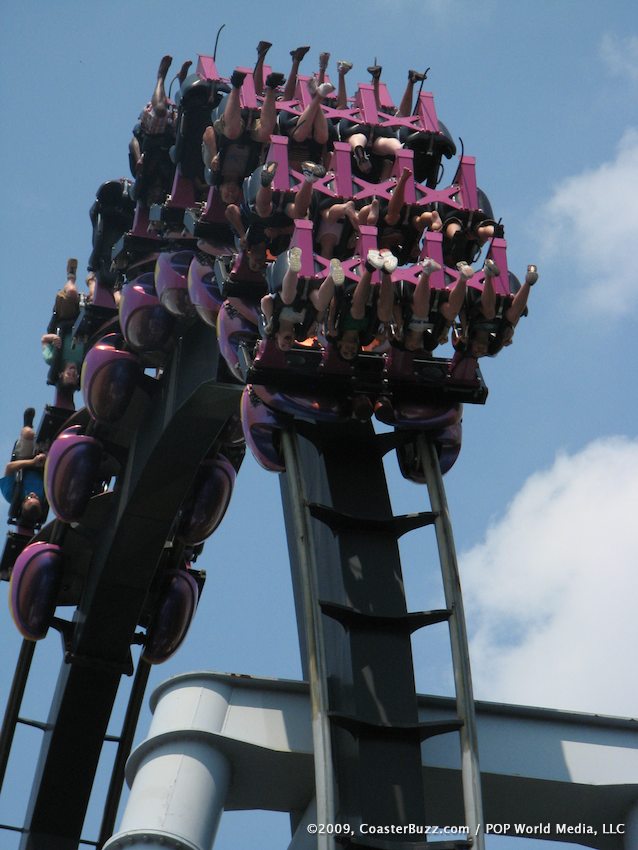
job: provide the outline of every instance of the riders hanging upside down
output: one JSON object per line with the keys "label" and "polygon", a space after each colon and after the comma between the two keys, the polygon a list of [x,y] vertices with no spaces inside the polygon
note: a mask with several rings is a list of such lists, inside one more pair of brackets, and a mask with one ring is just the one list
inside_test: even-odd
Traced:
{"label": "riders hanging upside down", "polygon": [[[241,247],[247,251],[250,268],[256,271],[265,268],[267,247],[273,255],[278,255],[288,247],[295,219],[307,219],[313,197],[313,183],[325,173],[324,167],[311,162],[303,162],[302,169],[304,180],[296,192],[290,191],[272,190],[272,184],[277,168],[277,162],[269,162],[255,171],[248,180],[247,200],[239,206],[235,204],[229,204],[224,214],[239,238]],[[256,193],[253,189],[258,177],[259,182]]]}
{"label": "riders hanging upside down", "polygon": [[504,296],[495,294],[492,278],[501,274],[493,260],[487,260],[484,267],[485,281],[481,294],[473,289],[467,300],[465,309],[461,313],[462,334],[454,340],[454,346],[458,354],[471,356],[476,358],[496,355],[502,348],[512,344],[515,329],[521,317],[525,312],[531,287],[538,281],[538,273],[536,265],[528,265],[525,281],[521,287],[515,279],[514,286],[519,285],[518,289],[511,295]]}
{"label": "riders hanging upside down", "polygon": [[313,327],[324,314],[334,295],[336,287],[342,287],[344,282],[344,274],[339,261],[333,258],[330,263],[330,272],[317,289],[310,280],[299,279],[302,253],[300,248],[294,247],[269,267],[268,280],[270,293],[261,299],[261,308],[265,321],[264,329],[266,337],[275,339],[280,350],[285,351],[289,350],[296,340],[300,342],[312,335]]}
{"label": "riders hanging upside down", "polygon": [[431,352],[439,345],[448,341],[450,328],[464,303],[466,294],[466,284],[475,271],[466,263],[458,263],[459,276],[451,289],[430,289],[429,282],[430,275],[441,268],[434,260],[427,258],[422,261],[422,272],[415,287],[405,283],[402,288],[402,296],[394,308],[394,314],[396,330],[392,335],[391,342],[394,346],[407,351],[424,351]]}
{"label": "riders hanging upside down", "polygon": [[[376,339],[384,339],[387,334],[387,328],[392,319],[392,308],[394,296],[391,275],[397,267],[397,259],[389,252],[385,251],[369,250],[357,283],[349,282],[331,303],[326,330],[326,338],[329,344],[333,345],[341,359],[350,361],[356,358],[363,346],[369,345]],[[381,284],[377,286],[372,284],[372,275],[377,271],[381,272]]]}

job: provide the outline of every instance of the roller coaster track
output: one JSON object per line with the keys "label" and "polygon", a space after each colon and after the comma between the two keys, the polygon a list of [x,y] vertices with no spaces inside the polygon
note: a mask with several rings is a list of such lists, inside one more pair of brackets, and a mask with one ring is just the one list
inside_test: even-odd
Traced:
{"label": "roller coaster track", "polygon": [[[304,676],[310,683],[315,760],[318,823],[371,823],[387,825],[422,822],[427,810],[421,771],[421,742],[430,737],[459,730],[461,737],[464,817],[472,835],[476,833],[482,810],[475,720],[463,610],[453,539],[436,449],[424,436],[419,438],[420,459],[426,477],[432,510],[404,516],[392,515],[381,459],[384,452],[396,445],[395,434],[376,435],[369,424],[352,423],[344,427],[299,424],[297,430],[282,435],[286,469],[281,485],[304,664]],[[410,636],[416,629],[448,620],[457,695],[457,722],[418,723]],[[430,524],[436,530],[446,602],[445,610],[407,612],[397,540],[402,534]],[[379,843],[351,840],[351,846],[379,847]],[[319,836],[326,848],[334,846],[334,835]],[[474,846],[482,846],[482,835]]]}

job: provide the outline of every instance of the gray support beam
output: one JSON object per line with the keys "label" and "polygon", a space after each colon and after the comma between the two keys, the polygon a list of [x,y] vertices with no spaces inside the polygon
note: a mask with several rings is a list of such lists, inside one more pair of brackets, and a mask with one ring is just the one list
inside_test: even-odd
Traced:
{"label": "gray support beam", "polygon": [[419,453],[427,484],[432,512],[436,514],[435,526],[446,605],[452,616],[448,619],[458,715],[464,721],[460,731],[461,745],[462,775],[465,821],[475,839],[475,846],[480,850],[484,849],[484,833],[478,826],[484,824],[478,744],[468,644],[458,564],[446,496],[435,446],[421,434],[418,439]]}
{"label": "gray support beam", "polygon": [[[319,823],[334,823],[336,818],[332,741],[329,716],[328,677],[320,608],[317,603],[319,586],[314,542],[310,520],[307,509],[307,499],[296,437],[288,431],[282,434],[282,448],[286,467],[290,509],[288,516],[290,545],[294,546],[294,560],[297,565],[297,578],[301,609],[299,620],[299,629],[304,631],[302,645],[306,647],[304,662],[310,686],[312,726],[313,731],[316,798],[315,815]],[[324,834],[318,836],[317,846],[322,850],[327,850],[333,841],[331,836]]]}

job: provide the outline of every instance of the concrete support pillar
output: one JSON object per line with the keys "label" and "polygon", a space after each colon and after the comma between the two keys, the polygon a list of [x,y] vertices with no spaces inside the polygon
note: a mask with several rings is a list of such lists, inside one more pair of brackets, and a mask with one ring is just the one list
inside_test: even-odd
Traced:
{"label": "concrete support pillar", "polygon": [[127,777],[131,791],[119,831],[106,844],[103,850],[165,850],[170,847],[179,850],[211,850],[227,795],[231,772],[228,760],[218,749],[215,734],[221,731],[229,704],[231,688],[212,684],[203,676],[190,674],[171,679],[155,692],[152,702],[154,714],[148,738],[132,753],[127,766]]}

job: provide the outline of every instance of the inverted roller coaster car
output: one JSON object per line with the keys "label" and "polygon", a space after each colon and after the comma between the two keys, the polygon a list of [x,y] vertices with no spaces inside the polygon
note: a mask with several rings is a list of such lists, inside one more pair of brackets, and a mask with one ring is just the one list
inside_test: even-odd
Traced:
{"label": "inverted roller coaster car", "polygon": [[167,351],[175,326],[176,320],[160,303],[154,287],[154,274],[148,272],[139,276],[135,280],[123,287],[119,308],[120,322],[123,334],[127,342],[134,350],[145,354]]}
{"label": "inverted roller coaster car", "polygon": [[222,521],[230,501],[236,477],[235,469],[229,460],[220,454],[215,459],[203,462],[197,473],[191,492],[183,507],[183,517],[177,534],[187,545],[198,545],[211,535]]}
{"label": "inverted roller coaster car", "polygon": [[62,579],[62,552],[59,546],[42,542],[36,542],[27,546],[17,558],[11,575],[9,601],[12,617],[20,633],[28,640],[36,641],[45,637],[54,614]]}
{"label": "inverted roller coaster car", "polygon": [[144,660],[151,664],[163,663],[175,653],[185,638],[195,613],[199,595],[197,582],[186,569],[169,570],[164,579],[158,604],[147,632],[144,650],[142,656]]}
{"label": "inverted roller coaster car", "polygon": [[45,466],[44,480],[47,501],[58,518],[65,522],[72,523],[80,519],[94,491],[99,478],[99,471],[102,459],[102,445],[95,438],[81,434],[82,425],[74,425],[62,432],[51,445]]}
{"label": "inverted roller coaster car", "polygon": [[248,385],[243,390],[241,401],[241,420],[245,440],[257,462],[268,471],[279,472],[285,471],[285,466],[282,459],[279,447],[279,437],[282,426],[282,420],[260,400],[254,392],[252,386]]}
{"label": "inverted roller coaster car", "polygon": [[190,300],[199,316],[204,322],[212,327],[216,327],[217,317],[224,299],[219,290],[215,273],[212,267],[202,262],[195,255],[190,264],[188,272],[188,292]]}
{"label": "inverted roller coaster car", "polygon": [[[428,439],[433,440],[438,454],[441,474],[447,473],[455,463],[461,450],[462,436],[462,424],[460,420],[455,423],[442,428],[427,432]],[[418,484],[426,484],[426,479],[419,458],[417,439],[416,433],[414,439],[396,448],[399,466],[403,477]]]}
{"label": "inverted roller coaster car", "polygon": [[194,255],[192,251],[184,250],[176,252],[162,252],[157,259],[154,274],[155,288],[161,304],[173,315],[185,318],[194,316],[195,310],[188,293],[188,278],[189,268]]}
{"label": "inverted roller coaster car", "polygon": [[81,384],[85,405],[92,417],[98,421],[110,423],[118,421],[124,414],[140,381],[143,371],[139,358],[131,352],[124,350],[124,338],[118,334],[108,334],[90,349],[84,361],[81,377]]}

